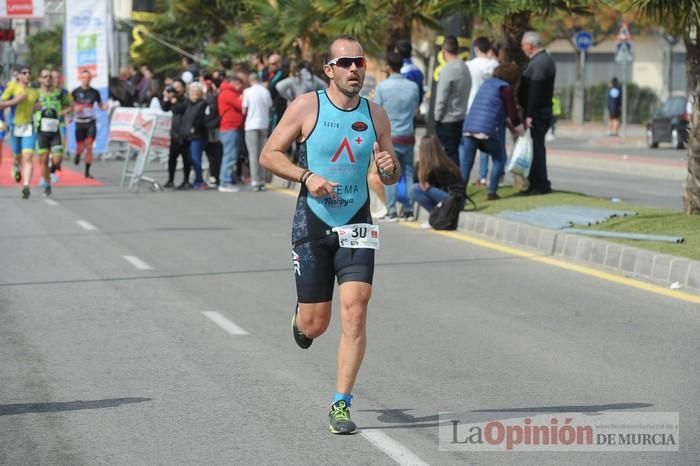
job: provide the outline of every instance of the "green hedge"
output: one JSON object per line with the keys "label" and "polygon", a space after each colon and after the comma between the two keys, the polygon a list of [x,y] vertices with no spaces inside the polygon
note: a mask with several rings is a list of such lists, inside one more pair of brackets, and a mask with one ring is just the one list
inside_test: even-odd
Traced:
{"label": "green hedge", "polygon": [[[646,123],[649,118],[659,103],[657,96],[650,88],[640,88],[636,83],[627,83],[627,123],[640,124]],[[603,121],[606,116],[606,98],[609,85],[607,82],[602,82],[586,87],[584,97],[584,121]],[[561,119],[571,119],[571,112],[573,104],[573,100],[574,86],[558,89],[562,104],[562,112]]]}

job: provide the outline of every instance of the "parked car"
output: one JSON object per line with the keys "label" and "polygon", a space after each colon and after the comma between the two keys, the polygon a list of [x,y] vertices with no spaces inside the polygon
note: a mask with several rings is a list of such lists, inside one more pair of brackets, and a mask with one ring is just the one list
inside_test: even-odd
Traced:
{"label": "parked car", "polygon": [[656,148],[660,142],[668,142],[675,148],[682,149],[688,141],[688,130],[690,117],[687,111],[687,106],[688,98],[681,96],[675,96],[670,98],[665,102],[656,110],[647,124],[646,139],[648,147],[652,148]]}

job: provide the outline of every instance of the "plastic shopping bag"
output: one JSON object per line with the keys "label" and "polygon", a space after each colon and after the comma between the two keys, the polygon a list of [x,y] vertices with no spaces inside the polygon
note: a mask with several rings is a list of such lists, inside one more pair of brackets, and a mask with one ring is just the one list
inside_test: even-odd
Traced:
{"label": "plastic shopping bag", "polygon": [[523,177],[528,177],[530,172],[533,158],[533,145],[529,128],[523,136],[519,137],[515,143],[511,157],[507,167],[507,171],[515,175],[519,175]]}

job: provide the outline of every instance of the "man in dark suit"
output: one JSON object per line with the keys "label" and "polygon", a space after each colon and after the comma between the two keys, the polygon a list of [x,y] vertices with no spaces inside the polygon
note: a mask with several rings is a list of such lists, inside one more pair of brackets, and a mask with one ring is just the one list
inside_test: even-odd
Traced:
{"label": "man in dark suit", "polygon": [[520,47],[530,60],[522,76],[519,92],[519,102],[524,110],[524,118],[526,127],[530,129],[533,142],[533,161],[529,176],[529,187],[525,194],[546,194],[551,192],[551,186],[547,174],[545,136],[552,122],[552,102],[556,69],[555,63],[551,56],[544,50],[542,40],[538,33],[530,30],[523,35]]}

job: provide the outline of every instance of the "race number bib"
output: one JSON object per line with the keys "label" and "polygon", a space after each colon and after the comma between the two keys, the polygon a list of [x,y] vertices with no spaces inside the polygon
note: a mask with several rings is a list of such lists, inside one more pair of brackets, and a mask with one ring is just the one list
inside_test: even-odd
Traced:
{"label": "race number bib", "polygon": [[13,131],[13,135],[16,137],[20,138],[27,137],[31,137],[33,133],[33,126],[30,122],[30,124],[20,125],[15,125]]}
{"label": "race number bib", "polygon": [[52,118],[41,118],[40,131],[43,132],[54,133],[58,131],[59,125],[59,120]]}
{"label": "race number bib", "polygon": [[340,246],[346,248],[358,248],[379,249],[379,226],[365,223],[345,225],[333,228],[333,232],[337,232]]}

